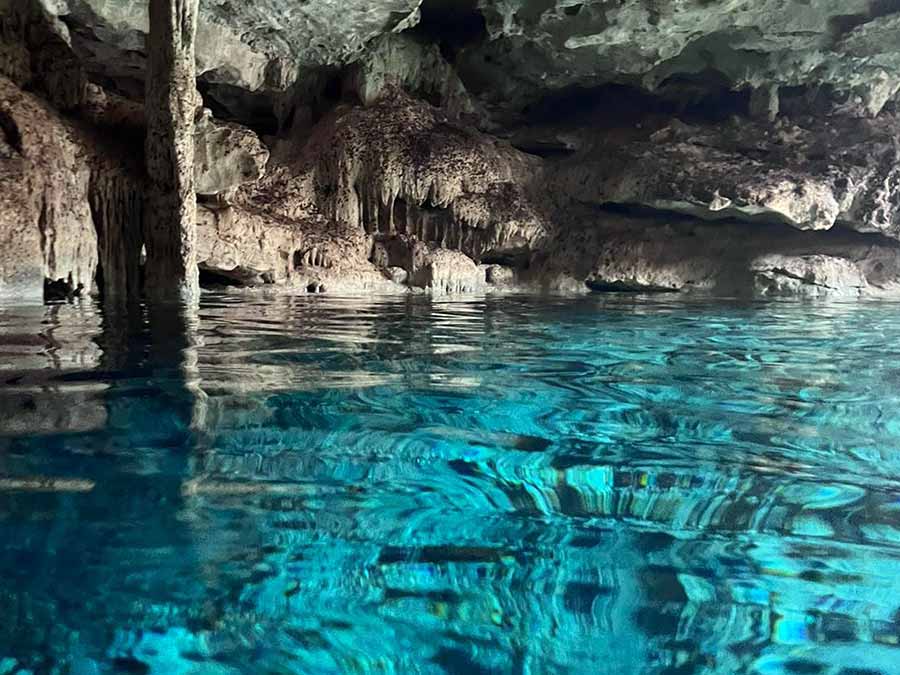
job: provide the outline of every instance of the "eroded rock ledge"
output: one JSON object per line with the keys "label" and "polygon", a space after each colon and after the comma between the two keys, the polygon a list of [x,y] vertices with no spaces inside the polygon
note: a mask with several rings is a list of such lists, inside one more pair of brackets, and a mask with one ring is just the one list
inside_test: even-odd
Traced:
{"label": "eroded rock ledge", "polygon": [[[374,3],[368,12],[347,4],[348,21],[321,32],[316,22],[334,9],[329,2],[295,8],[270,0],[226,15],[215,5],[202,5],[197,64],[203,101],[196,120],[194,179],[199,203],[198,262],[204,284],[314,293],[427,291],[438,294],[509,290],[687,292],[724,294],[858,297],[900,294],[900,121],[896,113],[900,57],[882,37],[900,18],[900,8],[887,3],[723,3],[713,8],[698,0],[666,9],[648,1],[551,3],[434,0]],[[131,294],[142,264],[144,188],[142,162],[145,5],[140,2],[0,2],[0,298],[5,302],[90,293]],[[253,21],[274,22],[264,34]]]}

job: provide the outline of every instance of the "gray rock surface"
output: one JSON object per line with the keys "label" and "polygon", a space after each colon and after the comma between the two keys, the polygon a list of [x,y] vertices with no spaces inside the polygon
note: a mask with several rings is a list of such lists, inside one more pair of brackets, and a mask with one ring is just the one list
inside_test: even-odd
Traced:
{"label": "gray rock surface", "polygon": [[900,45],[892,36],[897,7],[889,3],[874,3],[867,0],[740,0],[660,2],[653,0],[623,0],[613,3],[602,0],[550,0],[542,3],[529,0],[479,0],[491,40],[466,49],[460,67],[465,79],[483,83],[479,93],[499,107],[540,96],[540,92],[574,85],[589,86],[610,82],[632,82],[652,91],[664,88],[675,78],[719,76],[734,89],[774,84],[790,86],[826,85],[846,93],[849,111],[874,116],[900,88]]}
{"label": "gray rock surface", "polygon": [[444,109],[453,117],[478,116],[477,106],[452,67],[442,56],[437,45],[425,44],[402,34],[387,34],[373,42],[350,73],[350,85],[358,98],[365,105],[371,105],[395,88],[401,88],[413,94],[429,98]]}
{"label": "gray rock surface", "polygon": [[[898,20],[894,5],[863,0],[759,0],[685,1],[629,0],[613,3],[604,0],[478,0],[477,9],[484,17],[484,33],[461,47],[457,64],[464,80],[483,101],[509,115],[548,92],[575,85],[588,87],[609,82],[626,82],[651,90],[665,90],[676,78],[719,78],[733,89],[776,86],[826,86],[839,92],[845,111],[874,116],[900,89],[900,46],[893,37]],[[239,87],[249,91],[286,88],[311,67],[351,63],[375,37],[417,26],[421,0],[321,0],[303,3],[280,0],[239,3],[203,0],[197,43],[197,72],[208,82]],[[147,0],[40,0],[45,9],[65,22],[73,45],[90,72],[123,81],[143,79]],[[470,1],[444,2],[450,15],[472,13]],[[390,63],[398,56],[382,52],[395,75],[409,77]],[[366,87],[377,86],[377,63]]]}
{"label": "gray rock surface", "polygon": [[[300,67],[347,62],[361,51],[369,40],[406,22],[414,23],[419,0],[383,0],[373,3],[360,0],[320,0],[316,2],[288,2],[284,0],[263,0],[256,2],[224,2],[220,0],[202,0],[197,39],[197,74],[212,80],[256,90],[262,87],[287,85]],[[74,46],[93,71],[124,78],[142,78],[146,37],[148,29],[147,0],[41,0],[43,6],[71,26]]]}
{"label": "gray rock surface", "polygon": [[194,129],[194,176],[196,193],[202,195],[213,195],[234,190],[242,184],[259,180],[264,174],[269,155],[269,151],[254,132],[237,124],[223,123],[215,120],[206,109],[196,122]]}
{"label": "gray rock surface", "polygon": [[857,264],[844,258],[819,254],[799,256],[769,254],[753,260],[750,264],[750,269],[754,276],[755,291],[764,296],[839,297],[857,297],[865,291],[868,285],[864,274]]}
{"label": "gray rock surface", "polygon": [[896,296],[900,288],[900,245],[884,237],[844,231],[800,231],[785,225],[763,225],[729,221],[715,224],[684,216],[594,214],[584,211],[581,222],[572,221],[538,257],[531,276],[542,286],[563,290],[589,289],[606,292],[695,292],[727,296],[856,297],[862,295]]}
{"label": "gray rock surface", "polygon": [[601,204],[629,204],[684,213],[711,220],[734,218],[760,222],[783,222],[800,229],[827,230],[840,223],[862,232],[878,232],[892,236],[900,235],[900,201],[897,197],[900,120],[886,113],[876,120],[830,119],[779,120],[775,125],[738,117],[721,123],[692,126],[676,121],[652,133],[647,131],[618,144],[604,134],[582,141],[585,148],[560,164],[554,186],[577,201]]}

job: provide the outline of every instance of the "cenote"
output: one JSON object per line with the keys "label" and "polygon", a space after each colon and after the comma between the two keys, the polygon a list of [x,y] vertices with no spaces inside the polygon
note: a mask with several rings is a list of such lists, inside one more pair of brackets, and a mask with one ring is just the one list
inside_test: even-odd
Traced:
{"label": "cenote", "polygon": [[146,305],[127,313],[104,311],[91,301],[0,309],[0,612],[0,673],[831,673],[900,673],[900,388],[900,306],[886,302],[735,302],[664,296],[357,298],[209,293],[193,308]]}
{"label": "cenote", "polygon": [[0,0],[0,675],[900,675],[900,0]]}

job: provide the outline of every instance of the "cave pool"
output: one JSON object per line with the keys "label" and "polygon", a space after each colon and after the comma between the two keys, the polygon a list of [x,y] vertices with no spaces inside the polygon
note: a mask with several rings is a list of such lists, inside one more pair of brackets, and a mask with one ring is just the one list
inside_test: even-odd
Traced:
{"label": "cave pool", "polygon": [[145,306],[127,313],[88,302],[0,308],[0,674],[475,673],[752,674],[892,675],[900,672],[900,305],[883,302],[748,302],[657,296],[406,298],[272,297],[208,293],[197,308]]}

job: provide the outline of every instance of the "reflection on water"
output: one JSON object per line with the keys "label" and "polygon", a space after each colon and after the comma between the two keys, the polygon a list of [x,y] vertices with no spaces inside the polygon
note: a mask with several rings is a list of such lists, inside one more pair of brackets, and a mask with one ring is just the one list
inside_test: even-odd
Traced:
{"label": "reflection on water", "polygon": [[885,304],[734,304],[625,299],[540,300],[517,298],[441,302],[425,298],[372,300],[207,296],[199,308],[151,307],[125,314],[84,304],[0,310],[0,673],[483,673],[899,673],[900,654],[900,306]]}

